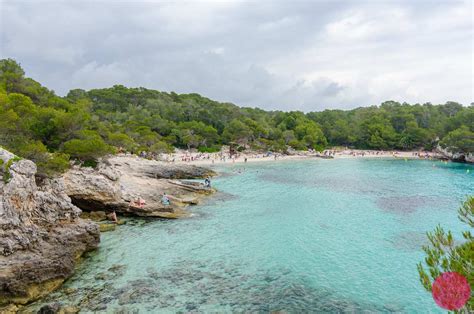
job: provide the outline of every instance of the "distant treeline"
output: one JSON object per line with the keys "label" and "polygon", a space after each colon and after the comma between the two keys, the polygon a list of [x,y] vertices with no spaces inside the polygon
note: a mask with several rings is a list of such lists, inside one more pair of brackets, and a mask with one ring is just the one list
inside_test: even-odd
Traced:
{"label": "distant treeline", "polygon": [[86,91],[79,89],[71,90],[66,97],[60,97],[31,78],[26,78],[23,70],[17,62],[11,59],[0,60],[0,145],[23,157],[34,160],[38,165],[41,174],[50,175],[62,171],[68,167],[70,158],[82,161],[90,161],[119,149],[134,152],[144,151],[156,153],[173,151],[173,147],[194,148],[204,152],[218,151],[223,144],[236,143],[242,149],[272,150],[284,152],[290,147],[299,150],[313,149],[321,150],[329,146],[345,146],[368,149],[431,149],[439,144],[459,152],[474,152],[474,106],[464,107],[456,102],[449,102],[443,105],[421,104],[412,105],[390,101],[383,103],[379,106],[363,107],[351,110],[329,110],[308,113],[298,112],[266,111],[255,108],[244,108],[228,103],[222,103],[194,94],[181,94],[161,92],[143,88],[129,88],[119,85],[109,88]]}

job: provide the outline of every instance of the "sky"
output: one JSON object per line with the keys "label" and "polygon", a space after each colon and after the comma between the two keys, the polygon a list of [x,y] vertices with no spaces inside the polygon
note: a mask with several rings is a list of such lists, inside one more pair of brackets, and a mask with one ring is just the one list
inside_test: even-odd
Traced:
{"label": "sky", "polygon": [[368,1],[343,0],[321,1],[269,1],[208,1],[34,0],[0,0],[0,57],[18,60],[28,75],[62,96],[74,88],[88,89],[109,87],[116,84],[183,93],[197,93],[215,100],[266,109],[317,111],[336,108],[345,109],[379,104],[387,100],[415,103],[456,101],[468,106],[473,100],[474,54],[473,1],[444,0]]}

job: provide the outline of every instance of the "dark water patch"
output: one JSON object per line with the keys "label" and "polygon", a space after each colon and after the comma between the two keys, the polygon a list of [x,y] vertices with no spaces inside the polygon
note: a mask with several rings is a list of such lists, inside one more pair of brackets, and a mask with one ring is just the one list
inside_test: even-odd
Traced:
{"label": "dark water patch", "polygon": [[223,178],[227,178],[232,177],[236,175],[235,171],[233,171],[230,169],[226,169],[218,171],[218,174],[216,178],[220,179]]}
{"label": "dark water patch", "polygon": [[210,197],[206,198],[202,204],[204,206],[213,206],[219,203],[235,200],[239,199],[241,197],[240,196],[226,192],[221,191],[217,191],[215,194]]}
{"label": "dark water patch", "polygon": [[426,196],[416,195],[414,196],[399,196],[379,197],[376,202],[378,207],[386,211],[402,214],[407,214],[412,213],[421,208],[431,207],[434,209],[438,208],[444,204],[448,204],[449,200],[441,197],[435,196]]}
{"label": "dark water patch", "polygon": [[421,251],[423,246],[428,244],[428,240],[426,234],[417,232],[404,232],[406,233],[401,233],[392,238],[388,240],[393,246],[399,250],[411,252],[409,251]]}
{"label": "dark water patch", "polygon": [[377,180],[373,178],[369,180],[365,178],[341,177],[325,177],[305,183],[306,185],[311,186],[322,188],[333,191],[348,193],[369,194],[373,194],[378,192],[382,189],[382,184]]}
{"label": "dark water patch", "polygon": [[[357,302],[339,295],[328,289],[315,287],[305,279],[294,275],[289,269],[258,270],[247,273],[243,272],[245,265],[230,265],[222,262],[210,264],[188,260],[176,263],[176,267],[163,270],[157,270],[151,267],[146,268],[146,277],[135,279],[119,284],[114,277],[104,279],[106,283],[99,284],[93,282],[76,290],[75,294],[66,294],[64,288],[56,295],[56,299],[67,305],[79,307],[83,312],[109,312],[122,313],[158,310],[177,312],[206,312],[225,309],[236,313],[248,312],[265,313],[278,311],[293,312],[393,312],[403,310],[396,306],[382,306]],[[111,268],[110,272],[120,272],[121,266]],[[54,299],[46,298],[38,307]]]}
{"label": "dark water patch", "polygon": [[126,223],[127,226],[139,227],[143,227],[145,226],[154,224],[159,221],[161,223],[165,224],[170,222],[170,220],[168,219],[162,219],[155,217],[131,217],[124,219]]}
{"label": "dark water patch", "polygon": [[305,182],[302,180],[300,180],[295,177],[290,177],[286,175],[280,173],[274,172],[264,172],[258,175],[258,179],[263,181],[264,182],[270,182],[280,184],[293,184],[291,185],[298,184],[302,184]]}
{"label": "dark water patch", "polygon": [[262,180],[279,184],[288,185],[295,185],[315,189],[324,189],[328,191],[332,191],[344,193],[371,194],[378,194],[382,189],[385,193],[389,193],[397,191],[396,187],[391,187],[382,183],[382,181],[375,178],[358,178],[347,176],[328,176],[308,175],[302,178],[301,176],[289,177],[287,175],[278,173],[267,173],[260,174],[259,178]]}

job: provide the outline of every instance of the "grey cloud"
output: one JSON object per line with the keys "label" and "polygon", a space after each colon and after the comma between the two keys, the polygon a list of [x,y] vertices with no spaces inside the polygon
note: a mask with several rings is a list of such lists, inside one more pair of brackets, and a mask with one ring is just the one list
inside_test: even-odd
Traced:
{"label": "grey cloud", "polygon": [[158,1],[26,1],[0,0],[1,57],[11,57],[20,61],[29,75],[62,95],[72,88],[98,88],[118,84],[181,92],[196,92],[216,100],[233,102],[239,105],[288,110],[321,110],[327,108],[348,108],[379,103],[387,99],[414,102],[442,102],[453,100],[467,104],[472,102],[472,17],[469,1],[321,1],[201,2],[193,1],[174,3]]}

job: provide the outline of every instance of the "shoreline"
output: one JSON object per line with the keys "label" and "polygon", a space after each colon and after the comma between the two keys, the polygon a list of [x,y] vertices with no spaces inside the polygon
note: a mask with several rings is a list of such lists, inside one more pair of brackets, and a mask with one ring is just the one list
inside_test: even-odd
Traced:
{"label": "shoreline", "polygon": [[331,150],[323,151],[327,154],[304,151],[299,151],[292,155],[286,155],[278,153],[267,154],[259,153],[240,153],[234,158],[229,158],[229,154],[215,153],[195,153],[183,152],[171,154],[160,160],[166,164],[187,165],[205,166],[226,165],[252,163],[298,160],[313,159],[319,158],[324,159],[376,158],[411,159],[430,160],[443,158],[440,154],[430,152],[408,151],[382,151],[347,149],[349,150],[337,151]]}

